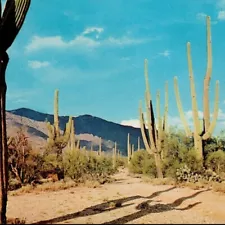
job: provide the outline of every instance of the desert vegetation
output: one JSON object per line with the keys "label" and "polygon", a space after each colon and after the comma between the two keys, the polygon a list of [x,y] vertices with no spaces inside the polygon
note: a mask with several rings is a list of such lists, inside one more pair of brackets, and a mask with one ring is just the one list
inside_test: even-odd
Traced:
{"label": "desert vegetation", "polygon": [[212,70],[212,46],[210,24],[210,17],[206,17],[207,37],[207,70],[203,83],[204,87],[203,100],[203,119],[199,119],[191,55],[191,44],[187,42],[187,53],[192,105],[194,128],[193,133],[185,118],[179,93],[177,77],[174,78],[174,89],[177,106],[184,129],[178,129],[168,125],[168,118],[169,104],[168,93],[169,89],[167,81],[165,85],[165,100],[163,116],[160,111],[160,91],[157,92],[156,107],[156,114],[154,110],[154,103],[151,96],[148,74],[148,60],[144,60],[145,90],[145,99],[146,117],[143,110],[141,101],[139,107],[140,127],[145,149],[140,149],[140,138],[137,139],[138,145],[137,150],[130,141],[130,133],[127,137],[127,154],[123,156],[116,142],[110,152],[102,151],[102,137],[99,137],[99,147],[96,152],[91,144],[91,148],[81,147],[76,135],[76,125],[72,116],[70,116],[64,130],[59,122],[59,91],[55,89],[54,102],[54,122],[46,121],[46,126],[48,130],[48,137],[43,153],[30,143],[24,127],[19,128],[15,136],[6,137],[5,96],[6,90],[5,75],[8,59],[6,51],[11,45],[22,25],[30,4],[30,0],[19,0],[11,1],[7,0],[1,23],[1,49],[0,53],[1,61],[0,99],[1,123],[0,135],[1,139],[0,152],[0,185],[1,191],[0,220],[2,224],[6,223],[7,190],[13,195],[35,191],[47,191],[64,189],[74,187],[78,185],[85,185],[93,187],[114,181],[110,176],[117,173],[120,168],[127,168],[131,174],[142,175],[145,180],[153,183],[158,181],[162,184],[183,185],[196,185],[193,187],[212,187],[215,191],[225,192],[225,138],[221,135],[216,137],[212,135],[215,128],[219,109],[219,81],[216,82],[214,109],[212,120],[210,122],[209,101],[209,87]]}

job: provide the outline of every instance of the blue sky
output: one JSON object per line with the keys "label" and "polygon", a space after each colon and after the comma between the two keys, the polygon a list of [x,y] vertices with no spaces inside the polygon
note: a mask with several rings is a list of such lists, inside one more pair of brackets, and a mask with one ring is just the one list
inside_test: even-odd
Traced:
{"label": "blue sky", "polygon": [[60,102],[59,115],[70,115],[77,116],[83,114],[89,114],[122,124],[130,124],[135,126],[138,122],[138,108],[139,100],[144,98],[144,58],[149,60],[149,77],[152,97],[155,102],[156,92],[159,88],[163,99],[165,80],[169,81],[169,112],[171,124],[179,123],[179,119],[174,95],[173,82],[173,77],[177,75],[184,109],[190,120],[191,103],[186,54],[186,42],[191,41],[194,71],[199,109],[202,110],[203,82],[206,66],[206,36],[205,15],[211,16],[213,59],[213,71],[210,90],[211,108],[213,107],[215,81],[220,79],[220,126],[225,125],[225,92],[223,88],[225,84],[225,43],[224,39],[225,31],[225,0],[162,0],[158,1],[148,0],[65,0],[33,0],[25,22],[17,38],[8,52],[10,59],[7,71],[7,109],[14,109],[22,107],[26,107],[43,112],[53,113],[54,90],[59,88]]}

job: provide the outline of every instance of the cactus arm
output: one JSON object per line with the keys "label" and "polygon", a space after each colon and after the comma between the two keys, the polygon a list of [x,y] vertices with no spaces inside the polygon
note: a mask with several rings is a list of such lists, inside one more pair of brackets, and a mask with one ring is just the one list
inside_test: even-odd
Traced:
{"label": "cactus arm", "polygon": [[157,151],[160,152],[161,150],[162,134],[162,122],[160,110],[160,92],[158,89],[156,99],[156,109],[158,124],[158,134],[156,138],[157,138],[157,142],[156,140],[157,146]]}
{"label": "cactus arm", "polygon": [[134,144],[132,144],[131,147],[131,157],[133,157],[134,151]]}
{"label": "cactus arm", "polygon": [[147,117],[147,121],[148,129],[150,140],[150,146],[153,150],[154,151],[156,150],[156,146],[155,133],[154,129],[155,129],[154,115],[152,103],[150,88],[148,77],[148,61],[146,58],[144,62],[144,67],[145,83],[146,87],[145,96],[146,109]]}
{"label": "cactus arm", "polygon": [[51,122],[46,122],[46,124],[48,131],[48,135],[50,139],[54,139],[55,136],[54,127],[51,127],[53,126],[49,123]]}
{"label": "cactus arm", "polygon": [[215,95],[214,106],[214,110],[212,122],[211,122],[209,127],[205,134],[204,134],[202,138],[204,139],[202,140],[204,140],[208,139],[211,135],[214,129],[215,129],[216,123],[218,117],[219,107],[219,81],[216,81]]}
{"label": "cactus arm", "polygon": [[80,149],[80,140],[79,139],[77,140],[76,149]]}
{"label": "cactus arm", "polygon": [[130,163],[131,154],[130,143],[130,135],[128,132],[127,139],[127,155],[128,163]]}
{"label": "cactus arm", "polygon": [[[69,119],[69,121],[68,121],[64,130],[63,135],[57,136],[56,135],[56,139],[59,139],[57,140],[61,139],[64,143],[68,143],[70,139],[71,132],[72,122],[72,116],[70,116]],[[56,129],[55,132],[57,132]]]}
{"label": "cactus arm", "polygon": [[212,50],[211,37],[210,18],[209,16],[206,17],[207,31],[207,67],[206,74],[204,80],[204,87],[203,102],[203,106],[204,124],[204,129],[207,131],[209,129],[210,123],[210,119],[209,94],[209,84],[211,79],[212,69]]}
{"label": "cactus arm", "polygon": [[75,138],[74,125],[74,121],[72,118],[71,131],[70,138],[71,146],[71,150],[74,150],[75,148]]}
{"label": "cactus arm", "polygon": [[175,95],[177,106],[179,112],[180,118],[183,124],[185,131],[186,135],[188,136],[192,136],[192,134],[187,122],[187,121],[185,117],[182,105],[181,99],[180,97],[178,84],[177,77],[174,77],[174,87]]}
{"label": "cactus arm", "polygon": [[197,95],[196,95],[194,79],[192,63],[191,54],[191,45],[189,41],[187,44],[187,53],[188,65],[189,75],[191,91],[192,105],[193,120],[194,124],[194,131],[196,134],[200,134],[203,132],[201,131],[200,130],[199,117],[198,112],[197,99]]}
{"label": "cactus arm", "polygon": [[31,0],[7,0],[5,6],[1,21],[0,34],[1,32],[1,51],[6,51],[12,44],[20,30],[23,24],[29,8],[30,6]]}
{"label": "cactus arm", "polygon": [[147,134],[145,126],[144,117],[142,110],[142,104],[140,100],[139,112],[140,124],[140,125],[142,137],[146,150],[151,154],[152,152],[150,147],[149,142],[147,138]]}

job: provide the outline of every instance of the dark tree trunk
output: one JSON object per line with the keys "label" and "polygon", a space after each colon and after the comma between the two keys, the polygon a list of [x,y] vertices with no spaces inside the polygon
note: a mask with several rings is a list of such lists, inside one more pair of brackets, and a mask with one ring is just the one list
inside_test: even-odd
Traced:
{"label": "dark tree trunk", "polygon": [[6,216],[7,200],[8,178],[8,156],[7,143],[6,122],[6,89],[7,89],[5,77],[5,73],[7,65],[9,60],[8,55],[6,52],[0,54],[0,220],[1,224],[6,224]]}

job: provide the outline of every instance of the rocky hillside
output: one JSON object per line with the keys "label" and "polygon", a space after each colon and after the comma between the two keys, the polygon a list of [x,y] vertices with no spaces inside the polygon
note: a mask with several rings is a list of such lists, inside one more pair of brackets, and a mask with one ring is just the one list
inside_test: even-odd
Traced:
{"label": "rocky hillside", "polygon": [[[98,141],[100,136],[103,140],[102,149],[105,151],[109,151],[113,148],[114,142],[117,142],[117,146],[123,154],[126,154],[127,144],[127,134],[130,133],[130,142],[135,145],[135,148],[137,148],[137,143],[138,137],[141,137],[140,129],[129,126],[126,126],[115,123],[96,117],[89,115],[83,115],[74,117],[75,129],[75,133],[77,138],[81,140],[81,146],[87,146],[87,149],[90,148],[92,142],[94,146],[94,149],[98,149]],[[53,115],[39,112],[35,111],[31,109],[24,108],[20,108],[15,110],[9,110],[7,113],[7,121],[8,135],[12,135],[16,132],[16,127],[23,125],[27,127],[30,138],[34,144],[40,148],[42,148],[46,142],[47,136],[47,131],[45,121],[46,119],[52,123],[53,121]],[[61,129],[64,130],[65,125],[68,120],[68,116],[60,116],[59,119]],[[141,139],[141,149],[144,145]]]}

